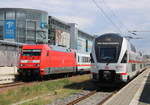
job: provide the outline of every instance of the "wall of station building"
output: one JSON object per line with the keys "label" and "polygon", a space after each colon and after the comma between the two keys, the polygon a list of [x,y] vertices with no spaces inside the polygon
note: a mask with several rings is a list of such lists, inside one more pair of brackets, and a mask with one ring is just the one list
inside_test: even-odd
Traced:
{"label": "wall of station building", "polygon": [[92,48],[92,45],[93,37],[88,34],[83,32],[79,30],[78,33],[77,45],[77,49],[82,52],[91,52]]}
{"label": "wall of station building", "polygon": [[48,43],[55,45],[59,45],[64,46],[70,48],[70,39],[71,41],[70,36],[71,36],[70,31],[70,26],[64,23],[53,17],[49,16],[49,27],[50,25],[49,30],[48,39]]}
{"label": "wall of station building", "polygon": [[18,65],[19,57],[19,52],[20,54],[22,44],[12,42],[6,41],[0,41],[0,67],[14,67]]}
{"label": "wall of station building", "polygon": [[80,52],[91,52],[92,46],[92,42],[94,38],[92,35],[88,34],[87,33],[82,31],[77,28],[75,23],[67,23],[63,22],[60,20],[56,18],[49,16],[49,25],[50,27],[48,36],[48,40],[50,44],[59,45],[67,47],[78,50]]}
{"label": "wall of station building", "polygon": [[33,44],[34,43],[42,43],[47,42],[48,31],[46,27],[45,29],[45,25],[48,24],[48,13],[44,11],[37,10],[31,9],[13,8],[0,8],[0,40],[5,40],[17,42]]}

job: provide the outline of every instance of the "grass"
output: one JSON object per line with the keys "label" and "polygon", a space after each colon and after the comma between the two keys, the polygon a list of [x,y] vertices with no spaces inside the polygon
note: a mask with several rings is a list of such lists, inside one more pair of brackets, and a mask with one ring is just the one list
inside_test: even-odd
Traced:
{"label": "grass", "polygon": [[49,104],[55,100],[57,99],[64,98],[64,97],[74,93],[80,92],[82,90],[78,90],[66,89],[59,89],[61,90],[57,90],[57,94],[56,94],[52,96],[47,96],[40,98],[36,99],[38,100],[32,100],[34,101],[27,102],[21,105],[44,105]]}
{"label": "grass", "polygon": [[[20,101],[36,97],[37,96],[46,95],[44,94],[49,94],[49,96],[47,96],[41,97],[30,102],[28,102],[21,105],[43,105],[48,104],[55,100],[56,99],[61,98],[70,94],[75,93],[81,91],[81,89],[73,88],[64,88],[67,86],[85,81],[90,79],[89,75],[82,75],[84,76],[79,76],[75,78],[76,77],[62,79],[50,81],[48,81],[37,83],[31,86],[24,86],[14,89],[13,89],[0,93],[0,105],[9,105],[13,103],[20,102]],[[82,86],[81,87],[82,89]]]}

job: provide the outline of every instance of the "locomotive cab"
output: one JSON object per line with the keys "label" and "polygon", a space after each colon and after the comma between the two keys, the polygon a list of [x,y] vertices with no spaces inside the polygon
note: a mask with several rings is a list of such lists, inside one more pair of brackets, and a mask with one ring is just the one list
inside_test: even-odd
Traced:
{"label": "locomotive cab", "polygon": [[127,67],[127,47],[125,43],[126,40],[122,39],[124,38],[120,36],[115,34],[107,34],[96,38],[95,41],[93,48],[95,50],[92,52],[92,56],[94,61],[93,63],[96,64],[96,67],[93,67],[92,71],[91,71],[93,75],[93,79],[96,80],[108,82],[126,81],[127,75],[126,71],[125,71]]}
{"label": "locomotive cab", "polygon": [[23,77],[21,78],[26,77],[27,79],[27,75],[29,77],[38,78],[39,78],[39,77],[41,73],[41,67],[40,69],[41,61],[41,57],[43,53],[43,48],[42,46],[37,48],[36,49],[35,45],[29,45],[31,46],[25,45],[25,47],[24,45],[20,54],[19,67],[18,67],[19,69],[18,70],[19,74]]}
{"label": "locomotive cab", "polygon": [[23,80],[24,76],[26,78],[41,79],[44,77],[48,78],[55,74],[60,74],[75,73],[77,72],[76,66],[77,66],[76,62],[75,53],[74,51],[68,48],[61,47],[57,46],[55,46],[44,44],[41,44],[37,45],[24,45],[22,49],[22,51],[20,55],[20,59],[18,69],[19,74]]}
{"label": "locomotive cab", "polygon": [[144,69],[143,62],[143,58],[141,53],[141,55],[137,52],[135,48],[127,39],[123,37],[118,34],[110,33],[96,37],[92,49],[92,54],[93,62],[92,62],[94,66],[93,66],[91,71],[92,73],[92,77],[94,81],[100,81],[107,82],[107,81],[111,83],[114,82],[127,82],[137,75],[140,72]]}

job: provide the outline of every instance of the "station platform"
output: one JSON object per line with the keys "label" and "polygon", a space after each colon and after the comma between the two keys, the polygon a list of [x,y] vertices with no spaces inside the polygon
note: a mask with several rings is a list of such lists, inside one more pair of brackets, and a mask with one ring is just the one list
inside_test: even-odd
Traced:
{"label": "station platform", "polygon": [[15,81],[15,77],[17,74],[17,67],[13,66],[15,67],[0,67],[0,84],[10,83]]}
{"label": "station platform", "polygon": [[150,105],[150,68],[148,68],[144,71],[129,83],[118,92],[112,96],[109,100],[104,103],[103,105]]}

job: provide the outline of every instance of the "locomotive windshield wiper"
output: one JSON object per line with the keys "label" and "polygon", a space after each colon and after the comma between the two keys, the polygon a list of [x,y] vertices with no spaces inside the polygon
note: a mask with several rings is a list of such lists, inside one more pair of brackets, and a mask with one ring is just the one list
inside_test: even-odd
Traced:
{"label": "locomotive windshield wiper", "polygon": [[100,59],[106,61],[106,65],[108,65],[110,62],[114,60],[114,58],[108,57],[104,57]]}
{"label": "locomotive windshield wiper", "polygon": [[107,65],[112,61],[115,59],[112,58],[108,59],[108,60],[106,64]]}

